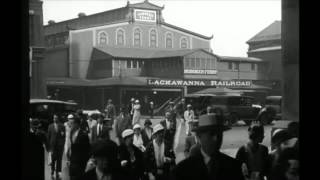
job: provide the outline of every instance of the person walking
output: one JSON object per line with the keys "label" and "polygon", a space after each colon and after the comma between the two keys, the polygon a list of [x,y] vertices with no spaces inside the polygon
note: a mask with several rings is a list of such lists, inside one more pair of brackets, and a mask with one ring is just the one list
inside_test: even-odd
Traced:
{"label": "person walking", "polygon": [[70,139],[71,139],[70,137],[72,125],[71,124],[74,119],[74,116],[71,114],[70,113],[67,117],[68,120],[64,123],[65,131],[65,137],[64,154],[65,154],[67,158],[67,162],[66,160],[67,165],[69,164],[70,160],[68,154],[70,153],[71,147],[71,143]]}
{"label": "person walking", "polygon": [[153,113],[155,106],[153,101],[150,101],[149,106],[149,112],[150,118],[153,118],[153,115],[154,111]]}
{"label": "person walking", "polygon": [[138,148],[142,151],[140,152],[144,152],[145,150],[144,142],[143,141],[141,131],[141,126],[139,124],[135,124],[133,127],[134,136],[133,137],[133,144]]}
{"label": "person walking", "polygon": [[89,134],[90,144],[91,142],[92,133],[92,129],[97,123],[98,122],[94,119],[93,118],[93,113],[91,112],[88,113],[88,118],[87,122],[89,127]]}
{"label": "person walking", "polygon": [[143,179],[144,175],[144,163],[143,154],[141,150],[134,145],[134,133],[132,129],[127,129],[123,131],[122,136],[124,140],[124,143],[120,144],[119,149],[119,156],[120,158],[121,166],[126,174],[133,180],[138,180]]}
{"label": "person walking", "polygon": [[258,123],[252,123],[250,127],[248,129],[249,138],[249,142],[245,145],[241,146],[237,152],[236,157],[236,159],[240,161],[242,164],[242,171],[245,179],[256,180],[262,180],[267,177],[269,171],[269,167],[268,148],[265,146],[261,144],[263,140],[264,136],[264,128],[262,124]]}
{"label": "person walking", "polygon": [[175,165],[175,156],[173,152],[168,147],[164,142],[164,133],[165,129],[164,128],[161,124],[158,124],[154,126],[153,131],[153,139],[148,145],[145,153],[146,171],[149,178],[149,180],[162,180],[169,179],[170,175],[170,171],[172,170]]}
{"label": "person walking", "polygon": [[167,111],[165,114],[165,119],[161,121],[160,122],[160,123],[164,128],[165,129],[164,134],[164,139],[165,143],[169,149],[173,151],[175,135],[175,131],[174,124],[170,118],[172,117],[171,114],[171,112]]}
{"label": "person walking", "polygon": [[244,180],[241,170],[241,163],[237,160],[222,153],[219,150],[222,144],[223,132],[229,128],[224,125],[224,121],[221,117],[214,115],[203,115],[199,117],[199,124],[197,128],[192,130],[195,131],[200,143],[200,153],[190,157],[183,160],[173,169],[172,174],[172,179],[175,180],[199,180],[197,179],[206,180],[212,179],[225,180]]}
{"label": "person walking", "polygon": [[[104,117],[101,113],[98,117],[98,120],[96,125],[94,127],[93,125],[91,138],[90,142],[93,143],[95,143],[98,139],[99,138],[110,139],[110,135],[109,132],[110,130],[108,126],[104,124]],[[101,136],[103,135],[104,137]]]}
{"label": "person walking", "polygon": [[135,105],[133,107],[134,112],[133,115],[132,125],[139,124],[140,126],[140,122],[141,112],[140,114],[141,106],[139,100],[135,100]]}
{"label": "person walking", "polygon": [[87,132],[86,132],[80,128],[80,119],[78,118],[74,118],[76,119],[71,119],[71,132],[70,136],[71,146],[69,153],[70,164],[69,169],[70,180],[76,180],[84,174],[85,168],[90,155],[90,145],[88,136]]}
{"label": "person walking", "polygon": [[133,120],[134,108],[135,103],[135,99],[133,98],[132,97],[128,106],[128,111],[131,118],[131,120]]}
{"label": "person walking", "polygon": [[191,155],[194,155],[191,153],[191,149],[194,145],[199,144],[199,140],[198,140],[194,131],[192,130],[195,129],[198,125],[198,121],[193,121],[191,128],[192,128],[191,131],[191,136],[187,136],[185,140],[185,147],[184,152],[185,158],[187,158]]}
{"label": "person walking", "polygon": [[84,131],[89,134],[90,130],[88,123],[87,123],[85,115],[83,113],[82,109],[78,109],[80,110],[77,110],[76,115],[76,117],[80,119],[80,128]]}
{"label": "person walking", "polygon": [[115,122],[115,133],[118,139],[120,145],[122,142],[123,144],[122,133],[125,129],[131,129],[132,127],[132,121],[125,108],[121,106],[119,116],[116,117]]}
{"label": "person walking", "polygon": [[48,138],[49,151],[51,156],[51,178],[54,179],[54,174],[56,174],[56,179],[60,179],[61,178],[61,174],[62,158],[64,149],[65,139],[65,128],[58,118],[58,115],[54,114],[53,117],[53,123],[49,125],[48,130],[47,136]]}
{"label": "person walking", "polygon": [[150,119],[146,119],[144,123],[144,127],[141,133],[144,147],[146,147],[149,143],[150,142],[152,141],[152,135],[153,131],[152,126],[151,128],[152,123]]}
{"label": "person walking", "polygon": [[113,127],[114,125],[114,120],[116,116],[116,109],[111,99],[108,99],[106,108],[105,109],[105,115],[107,119],[110,119],[110,126]]}
{"label": "person walking", "polygon": [[105,140],[101,141],[102,140],[95,142],[92,146],[91,154],[94,162],[94,166],[89,170],[84,173],[79,179],[80,180],[120,180],[129,179],[130,177],[125,175],[122,170],[120,164],[120,162],[118,158],[118,151],[119,151],[116,143],[111,140]]}
{"label": "person walking", "polygon": [[193,122],[194,118],[194,110],[193,112],[191,104],[189,104],[187,105],[187,109],[184,113],[184,118],[186,122],[185,125],[186,123],[186,132],[187,136],[191,135],[190,123],[191,124]]}

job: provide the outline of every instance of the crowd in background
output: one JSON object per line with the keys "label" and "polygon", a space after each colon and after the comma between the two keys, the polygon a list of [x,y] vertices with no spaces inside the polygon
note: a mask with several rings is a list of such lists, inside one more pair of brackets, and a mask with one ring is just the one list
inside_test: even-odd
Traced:
{"label": "crowd in background", "polygon": [[[258,121],[253,121],[248,129],[248,143],[240,147],[234,159],[219,152],[223,137],[223,132],[229,129],[225,124],[224,115],[220,112],[213,112],[209,105],[206,112],[196,120],[191,104],[186,104],[185,98],[175,105],[171,101],[163,119],[152,127],[152,120],[146,119],[142,125],[141,114],[141,107],[139,100],[132,98],[129,104],[120,108],[118,114],[110,98],[104,112],[97,115],[90,113],[86,115],[80,110],[73,114],[68,114],[66,122],[62,123],[57,114],[53,115],[53,122],[49,126],[47,132],[38,130],[39,122],[33,118],[31,122],[31,130],[39,135],[48,153],[48,162],[51,167],[51,179],[60,179],[63,153],[67,158],[70,180],[76,180],[81,179],[85,180],[94,179],[104,180],[111,179],[157,180],[168,179],[208,179],[212,178],[221,179],[272,180],[299,179],[299,124],[295,122],[290,123],[287,130],[281,129],[274,132],[272,137],[273,149],[270,153],[268,148],[261,144],[264,137],[264,126]],[[181,133],[186,133],[184,153],[185,159],[176,165],[176,149],[179,143],[179,138]],[[110,133],[113,129],[117,138],[112,140]],[[186,130],[182,131],[184,125]]]}

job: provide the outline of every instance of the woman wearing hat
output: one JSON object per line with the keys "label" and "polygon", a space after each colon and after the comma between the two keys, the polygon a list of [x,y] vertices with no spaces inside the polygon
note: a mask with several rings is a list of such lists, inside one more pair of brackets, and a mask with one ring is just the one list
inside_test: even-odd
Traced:
{"label": "woman wearing hat", "polygon": [[187,136],[191,135],[191,127],[190,129],[191,124],[194,119],[194,110],[193,112],[191,104],[189,104],[187,105],[187,109],[184,113],[184,118],[186,122],[186,132]]}
{"label": "woman wearing hat", "polygon": [[151,128],[152,123],[150,119],[146,119],[144,123],[144,127],[141,133],[142,134],[142,138],[144,147],[146,147],[152,139],[152,135],[153,131],[152,126]]}
{"label": "woman wearing hat", "polygon": [[146,149],[145,155],[146,165],[146,170],[149,177],[149,180],[162,180],[167,179],[169,178],[169,174],[171,170],[175,164],[175,156],[173,152],[165,145],[164,140],[164,127],[160,124],[154,125],[152,137],[153,135],[153,140],[149,143]]}
{"label": "woman wearing hat", "polygon": [[144,143],[142,137],[141,130],[141,126],[139,124],[135,124],[133,128],[134,134],[133,144],[137,147],[143,152],[145,151],[145,146],[143,145]]}
{"label": "woman wearing hat", "polygon": [[144,175],[144,167],[143,154],[140,150],[140,149],[136,147],[133,143],[133,139],[134,133],[132,129],[127,129],[122,132],[123,143],[119,145],[119,155],[122,169],[126,172],[125,173],[131,178],[129,179],[137,180],[142,179]]}
{"label": "woman wearing hat", "polygon": [[139,99],[135,100],[135,105],[133,107],[134,112],[133,115],[132,125],[139,124],[140,124],[140,119],[141,115],[140,111],[141,107],[139,100],[137,100]]}

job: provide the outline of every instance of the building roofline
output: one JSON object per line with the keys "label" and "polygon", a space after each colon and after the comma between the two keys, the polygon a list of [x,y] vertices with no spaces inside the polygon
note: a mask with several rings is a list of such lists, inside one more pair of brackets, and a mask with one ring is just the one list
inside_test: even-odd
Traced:
{"label": "building roofline", "polygon": [[162,25],[172,28],[176,29],[180,31],[182,31],[186,33],[191,34],[196,36],[207,40],[211,40],[213,37],[213,35],[209,37],[207,36],[202,35],[188,30],[174,25],[164,22],[161,22]]}
{"label": "building roofline", "polygon": [[265,62],[262,59],[253,57],[240,57],[224,56],[218,56],[220,61],[225,61],[240,62]]}

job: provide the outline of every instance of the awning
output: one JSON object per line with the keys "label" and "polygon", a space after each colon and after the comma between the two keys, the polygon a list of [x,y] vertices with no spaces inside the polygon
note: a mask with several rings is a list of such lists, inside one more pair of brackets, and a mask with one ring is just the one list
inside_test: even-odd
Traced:
{"label": "awning", "polygon": [[193,94],[206,94],[221,95],[241,95],[242,93],[242,92],[238,90],[234,90],[226,88],[208,88],[192,93]]}

